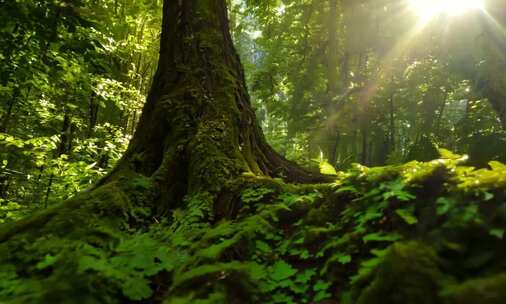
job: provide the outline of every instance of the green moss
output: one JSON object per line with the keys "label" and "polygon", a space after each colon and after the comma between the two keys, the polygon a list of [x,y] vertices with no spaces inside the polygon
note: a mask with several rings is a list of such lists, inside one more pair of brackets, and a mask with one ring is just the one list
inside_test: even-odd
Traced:
{"label": "green moss", "polygon": [[452,286],[445,289],[442,294],[445,304],[474,304],[478,303],[483,304],[501,304],[506,302],[506,273],[486,277],[468,280],[461,284]]}
{"label": "green moss", "polygon": [[412,304],[434,304],[441,303],[438,296],[439,287],[444,277],[439,267],[440,262],[434,250],[421,242],[411,241],[412,242],[394,244],[390,249],[388,253],[375,272],[374,279],[361,293],[357,302],[359,304],[373,304],[378,303],[401,304],[409,303]]}

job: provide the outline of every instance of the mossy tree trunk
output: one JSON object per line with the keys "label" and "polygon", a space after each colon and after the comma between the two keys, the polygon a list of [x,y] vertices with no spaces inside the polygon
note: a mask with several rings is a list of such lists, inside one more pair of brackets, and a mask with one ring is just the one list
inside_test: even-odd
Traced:
{"label": "mossy tree trunk", "polygon": [[304,171],[277,154],[266,142],[257,122],[247,92],[242,68],[229,33],[226,4],[224,0],[165,1],[159,67],[136,133],[125,156],[113,174],[101,183],[122,175],[124,170],[133,170],[145,176],[153,177],[159,189],[159,205],[169,209],[185,195],[192,192],[206,191],[215,192],[220,190],[227,180],[247,172],[255,175],[278,176],[294,182],[313,182],[319,180],[320,176]]}

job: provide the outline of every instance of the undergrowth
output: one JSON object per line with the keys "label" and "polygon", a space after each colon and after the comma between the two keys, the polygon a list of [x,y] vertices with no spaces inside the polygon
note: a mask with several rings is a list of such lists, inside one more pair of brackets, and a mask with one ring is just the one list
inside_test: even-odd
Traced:
{"label": "undergrowth", "polygon": [[[38,237],[34,242],[21,239],[0,244],[0,303],[259,303],[480,303],[489,304],[502,303],[505,298],[506,270],[504,237],[506,226],[506,165],[491,161],[489,169],[477,169],[463,165],[465,158],[443,150],[441,159],[429,162],[411,162],[403,165],[371,168],[358,165],[346,172],[338,172],[334,184],[302,186],[287,185],[277,180],[232,181],[229,189],[237,189],[236,207],[226,216],[216,215],[216,203],[208,193],[199,193],[185,198],[183,205],[169,216],[157,218],[144,209],[132,216],[136,222],[151,222],[146,228],[104,226],[96,233],[107,234],[106,242],[64,237],[57,233]],[[12,252],[17,248],[24,248],[22,252]]]}

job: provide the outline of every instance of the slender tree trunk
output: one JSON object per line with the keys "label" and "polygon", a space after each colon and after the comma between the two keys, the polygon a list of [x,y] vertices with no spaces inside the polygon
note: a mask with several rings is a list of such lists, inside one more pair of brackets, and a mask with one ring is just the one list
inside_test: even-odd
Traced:
{"label": "slender tree trunk", "polygon": [[10,185],[10,181],[9,174],[6,172],[1,172],[0,175],[0,198],[5,199],[7,198],[8,190]]}
{"label": "slender tree trunk", "polygon": [[395,112],[394,99],[395,95],[396,94],[392,93],[389,99],[389,121],[390,125],[389,136],[389,152],[391,152],[395,151],[396,146],[395,145],[395,131],[396,133],[395,126]]}
{"label": "slender tree trunk", "polygon": [[326,149],[325,153],[330,164],[335,165],[337,157],[337,148],[339,133],[337,126],[336,118],[338,107],[337,103],[338,87],[338,46],[337,27],[339,19],[338,10],[338,0],[328,0],[329,10],[327,18],[328,37],[327,60],[327,103],[326,107],[327,117],[327,121],[325,125],[325,137]]}
{"label": "slender tree trunk", "polygon": [[446,106],[446,98],[444,97],[441,102],[439,108],[438,114],[437,116],[435,130],[435,134],[439,134],[441,129],[441,125],[444,114],[444,113]]}
{"label": "slender tree trunk", "polygon": [[[56,158],[58,158],[64,154],[66,154],[70,152],[72,144],[72,119],[68,109],[64,109],[65,113],[60,134],[60,140],[56,154]],[[49,178],[48,184],[45,193],[44,204],[45,209],[48,207],[48,203],[55,177],[53,173],[52,173]]]}
{"label": "slender tree trunk", "polygon": [[2,118],[2,121],[0,125],[0,133],[6,133],[8,129],[9,125],[12,115],[14,106],[19,95],[19,89],[20,88],[16,87],[11,98],[9,99],[7,110],[5,114]]}
{"label": "slender tree trunk", "polygon": [[95,98],[95,94],[93,92],[90,97],[89,103],[88,116],[89,122],[88,120],[87,138],[91,138],[98,120],[98,117],[99,105]]}
{"label": "slender tree trunk", "polygon": [[361,148],[362,146],[361,155],[361,160],[360,160],[362,164],[367,165],[368,163],[368,155],[369,151],[368,146],[369,141],[368,140],[368,130],[367,126],[362,126],[361,131],[362,139],[362,143]]}
{"label": "slender tree trunk", "polygon": [[496,88],[491,86],[487,84],[483,89],[484,97],[487,98],[492,107],[495,111],[502,126],[503,130],[506,130],[506,89],[502,88]]}

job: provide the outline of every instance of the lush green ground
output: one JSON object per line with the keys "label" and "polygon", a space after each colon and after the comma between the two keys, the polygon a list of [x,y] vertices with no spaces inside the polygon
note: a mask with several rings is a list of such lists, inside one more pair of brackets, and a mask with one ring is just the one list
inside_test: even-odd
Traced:
{"label": "lush green ground", "polygon": [[[139,194],[150,187],[150,179],[135,177],[109,185],[91,195],[85,193],[72,200],[11,226],[3,226],[0,231],[0,303],[123,303],[127,302],[164,303],[316,303],[325,300],[335,300],[327,303],[503,303],[505,297],[506,272],[504,234],[506,227],[506,166],[497,162],[490,162],[490,169],[476,169],[462,165],[466,158],[443,151],[443,158],[430,162],[413,162],[402,165],[373,168],[358,166],[337,175],[335,184],[296,186],[273,180],[246,176],[227,185],[229,195],[235,195],[234,206],[224,206],[212,201],[206,193],[186,198],[182,207],[163,219],[155,214]],[[25,229],[40,222],[48,222],[38,230]]]}

